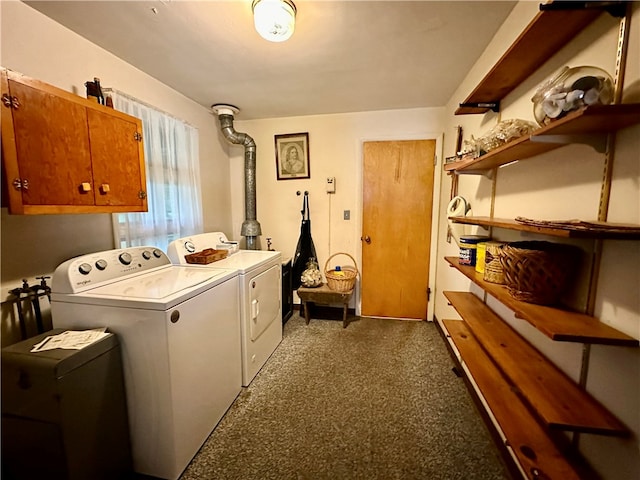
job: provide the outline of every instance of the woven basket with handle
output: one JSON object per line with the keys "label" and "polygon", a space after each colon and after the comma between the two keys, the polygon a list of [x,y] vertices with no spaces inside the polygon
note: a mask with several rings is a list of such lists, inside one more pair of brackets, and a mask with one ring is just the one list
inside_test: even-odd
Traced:
{"label": "woven basket with handle", "polygon": [[573,246],[543,241],[523,241],[510,243],[503,246],[500,256],[500,262],[503,266],[505,283],[511,296],[518,300],[535,304],[548,305],[557,303],[562,295],[571,285],[579,259],[580,250]]}
{"label": "woven basket with handle", "polygon": [[[350,291],[354,288],[355,282],[359,272],[358,271],[357,264],[354,258],[350,255],[346,253],[341,253],[339,252],[329,257],[326,262],[324,267],[326,280],[327,280],[327,286],[331,289],[338,292],[346,292]],[[344,255],[349,257],[352,261],[354,265],[352,266],[340,266],[340,270],[338,271],[334,269],[328,270],[330,260],[338,255]]]}

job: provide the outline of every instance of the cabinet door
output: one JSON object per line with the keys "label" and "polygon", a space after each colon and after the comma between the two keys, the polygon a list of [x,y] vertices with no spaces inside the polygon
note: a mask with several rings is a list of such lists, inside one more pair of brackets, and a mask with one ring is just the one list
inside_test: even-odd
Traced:
{"label": "cabinet door", "polygon": [[138,211],[146,210],[145,178],[144,161],[141,138],[142,132],[141,121],[130,116],[122,115],[115,111],[111,112],[106,112],[95,109],[87,109],[93,171],[93,177],[95,184],[95,204],[103,206],[125,206],[138,207]]}
{"label": "cabinet door", "polygon": [[[81,105],[69,101],[51,93],[10,78],[8,82],[9,93],[16,101],[11,109],[15,142],[15,159],[4,154],[4,161],[8,163],[15,162],[12,168],[7,168],[7,175],[11,170],[16,178],[7,178],[11,189],[19,190],[22,206],[45,205],[94,205],[94,200],[88,130],[86,119],[86,109]],[[8,112],[5,108],[3,115]]]}

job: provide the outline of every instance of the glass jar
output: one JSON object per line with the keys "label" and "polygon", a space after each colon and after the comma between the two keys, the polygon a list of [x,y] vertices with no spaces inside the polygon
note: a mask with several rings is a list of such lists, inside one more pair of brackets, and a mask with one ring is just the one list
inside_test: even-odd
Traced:
{"label": "glass jar", "polygon": [[310,257],[306,265],[307,268],[302,272],[301,277],[301,284],[305,287],[319,287],[322,283],[322,275],[319,269],[318,263],[314,257]]}
{"label": "glass jar", "polygon": [[614,89],[612,77],[605,71],[597,67],[589,66],[572,67],[565,66],[558,72],[541,84],[532,98],[534,105],[534,116],[539,126],[544,126],[564,116],[568,113],[589,105],[607,105],[612,102]]}

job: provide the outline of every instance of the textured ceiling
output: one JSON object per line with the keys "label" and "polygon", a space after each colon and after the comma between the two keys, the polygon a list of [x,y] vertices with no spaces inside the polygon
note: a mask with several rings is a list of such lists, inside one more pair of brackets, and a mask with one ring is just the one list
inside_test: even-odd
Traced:
{"label": "textured ceiling", "polygon": [[438,106],[446,103],[516,3],[508,1],[314,1],[296,0],[297,14],[296,31],[291,39],[283,43],[270,43],[258,36],[253,27],[250,0],[216,1],[25,1],[29,5],[84,37],[206,107],[216,103],[230,103],[242,109],[237,119],[250,119]]}

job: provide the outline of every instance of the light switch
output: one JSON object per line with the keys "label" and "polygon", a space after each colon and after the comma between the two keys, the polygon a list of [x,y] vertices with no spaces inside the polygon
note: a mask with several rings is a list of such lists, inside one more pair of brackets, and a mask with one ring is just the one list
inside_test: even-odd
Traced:
{"label": "light switch", "polygon": [[343,215],[343,219],[346,220],[350,220],[350,210],[344,210]]}

